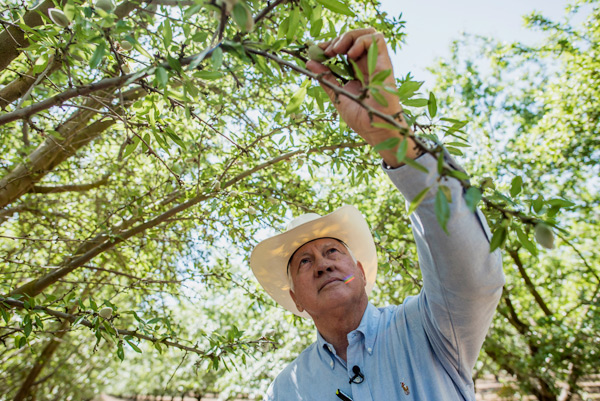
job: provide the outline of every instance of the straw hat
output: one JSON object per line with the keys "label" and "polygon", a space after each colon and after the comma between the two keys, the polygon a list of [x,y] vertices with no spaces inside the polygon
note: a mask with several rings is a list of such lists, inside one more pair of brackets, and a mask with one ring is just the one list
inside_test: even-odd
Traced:
{"label": "straw hat", "polygon": [[250,265],[254,274],[267,293],[279,304],[296,315],[303,317],[311,317],[305,312],[299,312],[289,293],[290,288],[287,275],[287,265],[292,254],[305,243],[320,238],[335,238],[344,242],[352,251],[357,260],[361,262],[365,273],[367,283],[366,288],[367,296],[372,290],[375,282],[377,270],[377,258],[375,246],[372,235],[366,221],[362,215],[354,206],[346,205],[327,215],[323,216],[313,213],[304,214],[292,220],[289,224],[285,232],[269,238],[259,243],[253,250],[250,260]]}

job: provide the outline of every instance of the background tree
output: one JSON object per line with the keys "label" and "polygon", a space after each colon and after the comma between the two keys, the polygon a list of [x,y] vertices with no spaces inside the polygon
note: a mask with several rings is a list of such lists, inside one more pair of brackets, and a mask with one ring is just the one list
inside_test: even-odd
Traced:
{"label": "background tree", "polygon": [[[466,38],[454,44],[452,60],[439,63],[434,69],[439,79],[436,93],[445,94],[444,102],[449,108],[445,112],[471,119],[470,140],[476,151],[471,153],[471,170],[475,175],[497,177],[496,186],[504,190],[507,208],[516,208],[560,227],[555,249],[543,252],[531,242],[532,235],[544,235],[536,229],[497,211],[486,210],[493,225],[499,230],[506,226],[505,264],[508,280],[493,328],[484,346],[485,357],[479,363],[485,371],[501,370],[516,378],[520,394],[534,394],[538,400],[567,400],[585,396],[579,383],[585,375],[598,372],[600,345],[597,334],[600,322],[598,315],[600,280],[598,269],[598,159],[600,152],[598,45],[600,38],[598,1],[580,1],[568,7],[567,18],[562,22],[551,21],[538,14],[527,16],[527,24],[546,33],[546,40],[536,48],[517,43],[508,45],[480,38]],[[587,18],[580,26],[571,24],[581,6]],[[473,47],[486,57],[473,57]],[[557,214],[560,207],[569,209],[569,213]]]}
{"label": "background tree", "polygon": [[[283,229],[290,216],[309,211],[325,214],[346,203],[357,205],[369,219],[378,246],[382,276],[373,302],[381,305],[420,291],[420,276],[403,199],[384,178],[373,152],[338,120],[315,76],[304,70],[307,43],[329,39],[348,29],[370,25],[383,32],[394,50],[402,39],[403,22],[378,11],[376,1],[136,1],[91,3],[74,0],[31,6],[10,0],[3,11],[0,76],[2,175],[0,182],[1,311],[3,320],[0,382],[8,399],[81,399],[103,390],[165,395],[219,391],[225,396],[261,395],[282,366],[314,339],[313,328],[273,305],[249,274],[247,258],[252,247],[270,232]],[[596,1],[591,3],[596,9],[582,31],[533,16],[530,21],[548,29],[548,43],[539,49],[486,43],[493,64],[488,78],[456,46],[455,61],[443,65],[437,96],[419,93],[420,85],[409,76],[398,79],[398,93],[428,152],[439,155],[444,148],[457,156],[471,143],[465,163],[475,175],[472,186],[457,172],[473,205],[483,193],[482,206],[494,229],[493,246],[504,246],[509,283],[479,369],[513,374],[522,390],[545,400],[578,393],[581,376],[597,371],[598,280],[595,248],[597,208],[597,72],[593,50],[598,41]],[[534,228],[560,233],[554,251],[545,251],[533,244]],[[436,194],[438,218],[444,224],[446,196]],[[383,90],[376,77],[368,77],[371,97]],[[345,76],[342,63],[335,70]]]}

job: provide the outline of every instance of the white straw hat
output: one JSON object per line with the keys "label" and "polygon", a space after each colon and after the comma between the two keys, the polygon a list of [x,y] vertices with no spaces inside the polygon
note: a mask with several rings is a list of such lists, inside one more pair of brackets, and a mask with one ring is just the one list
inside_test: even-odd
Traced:
{"label": "white straw hat", "polygon": [[377,270],[377,259],[376,250],[372,235],[366,221],[362,215],[354,206],[346,205],[325,216],[312,213],[301,215],[290,222],[285,232],[269,238],[259,243],[253,250],[250,260],[250,265],[255,276],[266,291],[275,301],[286,309],[301,317],[311,317],[305,312],[299,312],[289,293],[290,288],[287,275],[287,266],[290,258],[296,250],[307,242],[320,238],[333,238],[343,241],[362,264],[367,281],[366,288],[367,296],[371,293],[375,282]]}

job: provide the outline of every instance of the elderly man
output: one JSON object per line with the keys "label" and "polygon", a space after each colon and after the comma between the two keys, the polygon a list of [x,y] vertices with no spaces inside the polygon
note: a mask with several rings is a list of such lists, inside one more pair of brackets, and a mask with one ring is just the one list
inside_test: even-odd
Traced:
{"label": "elderly man", "polygon": [[[499,252],[489,253],[489,230],[482,214],[467,207],[463,198],[463,188],[457,180],[437,177],[436,159],[428,154],[420,155],[411,138],[408,156],[431,171],[428,175],[397,161],[395,150],[381,150],[384,171],[409,202],[426,187],[432,188],[411,217],[424,284],[419,295],[407,298],[401,305],[376,308],[367,300],[375,281],[377,261],[373,239],[366,221],[354,206],[345,206],[326,216],[307,214],[293,220],[287,231],[259,243],[251,255],[251,266],[260,283],[277,302],[297,315],[312,318],[317,329],[317,341],[305,350],[279,374],[266,395],[266,400],[353,400],[357,401],[420,400],[476,400],[471,373],[501,294],[504,279]],[[376,72],[392,68],[383,36],[369,28],[352,31],[321,45],[327,56],[342,54],[353,60],[367,77],[367,52],[374,39],[379,49]],[[367,112],[357,104],[342,96],[337,98],[331,89],[324,86],[343,120],[372,146],[394,137],[402,138],[398,131],[374,128]],[[452,196],[450,220],[447,225],[447,233],[439,226],[434,211],[434,200],[438,185],[450,187]],[[365,99],[371,106],[391,115],[401,116],[401,107],[394,95],[386,92],[388,106],[384,107],[370,98]],[[313,72],[325,75],[332,83],[339,84],[324,65],[311,61],[306,66]],[[360,81],[346,83],[345,88],[354,93],[361,93]],[[395,87],[394,77],[390,76],[386,84]],[[458,169],[449,158],[449,164]]]}

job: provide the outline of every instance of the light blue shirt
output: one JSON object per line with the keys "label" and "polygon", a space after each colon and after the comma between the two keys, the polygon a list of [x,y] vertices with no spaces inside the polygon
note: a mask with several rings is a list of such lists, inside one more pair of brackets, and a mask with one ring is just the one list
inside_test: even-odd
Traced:
{"label": "light blue shirt", "polygon": [[[444,179],[438,183],[436,160],[427,154],[417,160],[430,170],[428,175],[407,166],[386,170],[392,181],[409,202],[428,185],[433,187],[417,210],[410,217],[417,246],[424,286],[419,295],[406,298],[403,304],[381,308],[368,304],[358,328],[348,334],[347,363],[337,356],[334,348],[317,333],[317,341],[306,349],[280,373],[267,392],[266,399],[280,401],[339,401],[335,391],[340,390],[356,401],[429,400],[433,401],[475,400],[474,388],[471,373],[501,294],[504,279],[499,251],[489,252],[489,229],[481,212],[472,213],[465,204],[462,185],[454,179]],[[434,212],[435,195],[439,184],[447,185],[452,192],[451,214],[447,234],[441,229]],[[349,383],[356,365],[364,375],[363,383]]]}

